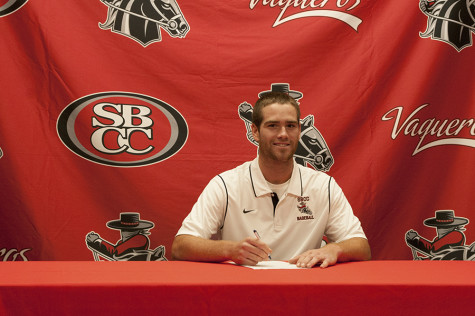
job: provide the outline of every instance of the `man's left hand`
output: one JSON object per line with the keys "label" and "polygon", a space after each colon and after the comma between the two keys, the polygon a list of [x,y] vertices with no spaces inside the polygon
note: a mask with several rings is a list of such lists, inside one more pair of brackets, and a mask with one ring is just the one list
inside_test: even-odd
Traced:
{"label": "man's left hand", "polygon": [[315,249],[309,250],[289,260],[289,263],[294,264],[298,267],[305,268],[310,268],[314,266],[319,263],[321,268],[325,268],[329,266],[333,265],[337,262],[338,258],[342,251],[341,247],[336,244],[329,244],[319,249]]}

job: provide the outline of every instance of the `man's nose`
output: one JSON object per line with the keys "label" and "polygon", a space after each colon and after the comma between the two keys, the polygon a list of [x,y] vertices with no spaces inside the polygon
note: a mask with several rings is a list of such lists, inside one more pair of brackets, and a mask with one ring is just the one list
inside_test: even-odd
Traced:
{"label": "man's nose", "polygon": [[284,126],[280,128],[278,133],[278,137],[281,138],[287,138],[288,136],[288,132],[285,126]]}

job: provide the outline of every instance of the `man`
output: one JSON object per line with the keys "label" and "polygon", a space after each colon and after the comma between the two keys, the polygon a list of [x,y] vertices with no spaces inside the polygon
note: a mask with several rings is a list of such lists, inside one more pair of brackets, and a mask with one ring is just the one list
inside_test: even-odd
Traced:
{"label": "man", "polygon": [[[252,133],[259,146],[259,154],[257,158],[234,169],[223,173],[213,178],[200,196],[189,215],[185,219],[172,245],[172,257],[177,260],[184,260],[218,262],[231,260],[238,264],[253,265],[270,257],[274,260],[286,260],[300,267],[310,268],[317,264],[324,268],[337,262],[356,260],[369,260],[371,256],[369,245],[359,222],[340,188],[331,177],[321,172],[296,164],[293,159],[300,137],[300,110],[297,102],[286,93],[270,92],[262,95],[256,103],[253,113]],[[324,234],[333,242],[321,247]],[[255,229],[258,233],[257,237],[251,237]],[[217,232],[218,240],[210,239]]]}

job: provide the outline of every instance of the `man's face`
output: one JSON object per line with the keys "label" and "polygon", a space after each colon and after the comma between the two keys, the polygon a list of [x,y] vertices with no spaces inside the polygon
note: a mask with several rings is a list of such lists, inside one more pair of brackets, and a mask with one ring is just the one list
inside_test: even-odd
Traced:
{"label": "man's face", "polygon": [[259,156],[265,160],[267,159],[275,161],[287,162],[292,159],[297,148],[300,137],[300,123],[297,118],[297,110],[290,104],[280,104],[274,103],[262,108],[263,119],[259,129],[254,125],[252,125],[252,131],[255,140],[259,141]]}

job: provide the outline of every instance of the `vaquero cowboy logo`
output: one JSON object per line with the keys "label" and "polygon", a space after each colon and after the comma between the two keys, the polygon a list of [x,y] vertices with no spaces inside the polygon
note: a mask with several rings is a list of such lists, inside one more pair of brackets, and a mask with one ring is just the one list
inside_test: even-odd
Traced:
{"label": "vaquero cowboy logo", "polygon": [[475,31],[475,1],[461,0],[420,0],[419,6],[421,10],[428,18],[426,31],[419,34],[423,38],[429,38],[441,41],[453,46],[459,53],[462,49],[472,45],[472,35]]}
{"label": "vaquero cowboy logo", "polygon": [[117,243],[113,244],[101,238],[98,234],[93,231],[87,234],[86,239],[86,245],[93,253],[95,261],[100,261],[100,257],[110,261],[168,261],[165,257],[165,246],[159,246],[152,250],[149,249],[150,241],[148,237],[150,234],[149,230],[154,227],[154,223],[140,219],[140,213],[120,213],[120,219],[107,222],[107,227],[120,231],[121,238]]}
{"label": "vaquero cowboy logo", "polygon": [[[314,169],[325,172],[329,171],[334,162],[331,152],[320,132],[314,125],[314,119],[313,115],[309,115],[300,120],[301,126],[301,135],[297,149],[294,155],[294,158],[297,163],[304,166],[311,165]],[[247,132],[246,136],[249,141],[258,147],[258,143],[253,137],[251,128],[253,108],[251,104],[244,102],[239,105],[238,111],[240,118],[244,121]],[[301,92],[289,90],[289,84],[285,83],[273,83],[270,91],[263,91],[258,94],[259,98],[263,94],[269,92],[282,92],[287,93],[296,100],[301,99],[303,95]]]}
{"label": "vaquero cowboy logo", "polygon": [[140,43],[145,47],[154,42],[161,42],[161,29],[164,29],[170,36],[175,37],[184,38],[190,29],[190,27],[175,0],[101,0],[104,4],[108,6],[108,12],[107,19],[103,24],[99,23],[99,27],[104,30],[110,29],[114,32],[128,37]]}
{"label": "vaquero cowboy logo", "polygon": [[465,229],[464,226],[470,222],[467,218],[459,217],[454,217],[454,210],[437,210],[434,218],[429,218],[424,221],[424,225],[430,227],[435,227],[437,231],[437,236],[431,241],[422,237],[415,231],[411,229],[407,232],[405,237],[407,245],[411,248],[414,260],[464,260],[475,261],[475,242],[468,246],[465,244],[466,238],[464,233]]}

